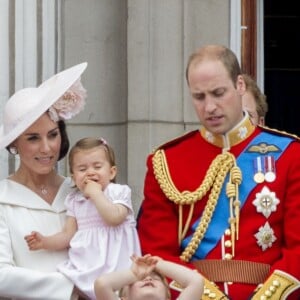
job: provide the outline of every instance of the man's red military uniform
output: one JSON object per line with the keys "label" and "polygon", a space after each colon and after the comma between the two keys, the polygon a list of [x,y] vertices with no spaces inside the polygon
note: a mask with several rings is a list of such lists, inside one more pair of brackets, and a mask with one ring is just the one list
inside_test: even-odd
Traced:
{"label": "man's red military uniform", "polygon": [[[171,261],[197,268],[206,277],[205,291],[202,299],[231,299],[235,300],[254,299],[300,299],[300,293],[295,290],[299,287],[300,271],[300,143],[295,137],[272,130],[253,126],[246,115],[242,122],[225,136],[218,136],[210,133],[203,128],[189,133],[162,146],[148,157],[144,193],[145,197],[138,216],[138,230],[143,253],[149,253],[160,256]],[[217,283],[217,290],[212,282]]]}

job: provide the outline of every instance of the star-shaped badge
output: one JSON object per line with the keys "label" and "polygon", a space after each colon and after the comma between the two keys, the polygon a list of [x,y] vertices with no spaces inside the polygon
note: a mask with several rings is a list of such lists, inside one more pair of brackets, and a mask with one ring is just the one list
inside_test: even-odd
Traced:
{"label": "star-shaped badge", "polygon": [[264,186],[261,192],[256,194],[256,199],[252,202],[256,207],[257,212],[261,213],[267,218],[269,217],[271,213],[276,211],[277,206],[280,202],[278,198],[276,198],[276,196],[275,192],[271,192],[268,187]]}
{"label": "star-shaped badge", "polygon": [[266,222],[265,225],[260,227],[258,232],[253,236],[255,236],[257,240],[257,244],[261,247],[264,252],[266,249],[271,247],[273,243],[276,239],[273,229],[270,226],[268,222]]}

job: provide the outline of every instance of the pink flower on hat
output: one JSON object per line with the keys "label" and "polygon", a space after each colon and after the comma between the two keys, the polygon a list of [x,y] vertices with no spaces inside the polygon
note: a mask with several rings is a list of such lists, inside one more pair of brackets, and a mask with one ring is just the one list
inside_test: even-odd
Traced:
{"label": "pink flower on hat", "polygon": [[81,111],[83,110],[85,104],[85,100],[87,96],[87,92],[81,83],[80,78],[49,108],[49,114],[51,119],[56,122],[61,119],[66,120],[70,119]]}

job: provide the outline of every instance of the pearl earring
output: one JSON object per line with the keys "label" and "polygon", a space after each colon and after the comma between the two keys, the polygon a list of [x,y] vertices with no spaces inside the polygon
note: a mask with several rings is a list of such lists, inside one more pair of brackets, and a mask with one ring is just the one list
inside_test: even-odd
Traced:
{"label": "pearl earring", "polygon": [[14,155],[18,154],[18,151],[16,147],[12,146],[10,147],[9,148],[9,152]]}

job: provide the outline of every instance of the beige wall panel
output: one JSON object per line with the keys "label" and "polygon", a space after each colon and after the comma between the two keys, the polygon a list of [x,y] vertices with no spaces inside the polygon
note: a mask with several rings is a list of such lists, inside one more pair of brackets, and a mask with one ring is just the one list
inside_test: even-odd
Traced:
{"label": "beige wall panel", "polygon": [[[182,54],[183,6],[182,1],[177,0],[151,1],[129,0],[128,3],[128,99],[129,103],[128,110],[129,120],[168,121],[182,121]],[[170,109],[171,104],[176,109]]]}
{"label": "beige wall panel", "polygon": [[127,67],[126,63],[127,57],[126,44],[127,30],[126,26],[127,12],[127,8],[126,1],[96,0],[67,0],[63,9],[65,33],[64,42],[64,64],[67,66],[86,60],[89,64],[84,76],[88,90],[88,102],[85,111],[77,117],[77,121],[83,123],[115,123],[124,122],[127,118]]}
{"label": "beige wall panel", "polygon": [[[193,0],[193,1],[184,1],[184,41],[185,39],[184,48],[184,67],[185,69],[190,54],[200,47],[206,44],[223,44],[229,47],[230,39],[230,0],[200,0],[202,1]],[[184,83],[184,98],[188,100],[183,102],[184,110],[184,122],[198,122],[198,119],[191,104],[190,94],[189,94],[185,78],[184,76],[185,85]]]}

